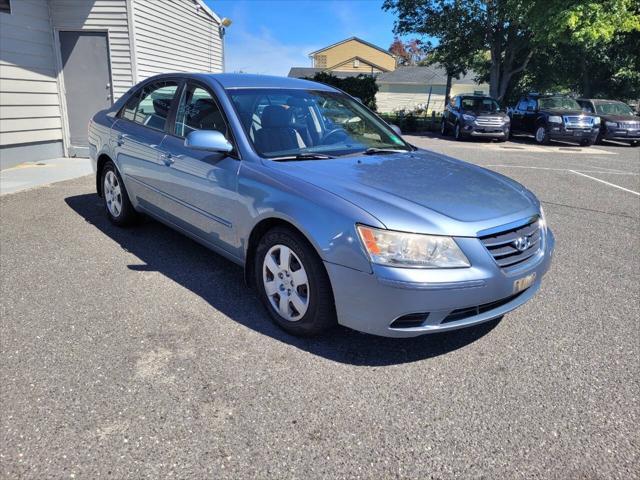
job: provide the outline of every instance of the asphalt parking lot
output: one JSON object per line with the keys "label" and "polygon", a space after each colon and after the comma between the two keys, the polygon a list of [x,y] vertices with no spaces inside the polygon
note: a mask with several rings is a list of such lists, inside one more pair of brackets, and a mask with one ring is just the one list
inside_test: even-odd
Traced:
{"label": "asphalt parking lot", "polygon": [[107,222],[90,176],[0,198],[1,339],[0,368],[0,478],[383,478],[640,479],[640,302],[640,148],[612,145],[583,148],[557,144],[542,148],[522,140],[502,144],[477,141],[460,143],[437,137],[408,137],[413,143],[493,169],[520,181],[539,196],[557,240],[556,258],[537,297],[501,321],[466,330],[405,340],[379,338],[340,329],[327,336],[307,341],[290,337],[271,324],[257,299],[244,286],[241,269],[152,220],[135,229],[119,230]]}

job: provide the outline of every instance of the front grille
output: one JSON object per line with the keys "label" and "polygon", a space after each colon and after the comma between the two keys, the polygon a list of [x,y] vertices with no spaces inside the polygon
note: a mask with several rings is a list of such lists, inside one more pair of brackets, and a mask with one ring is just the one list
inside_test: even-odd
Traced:
{"label": "front grille", "polygon": [[480,237],[480,239],[499,266],[506,269],[511,269],[524,262],[533,256],[540,250],[541,244],[541,234],[539,224],[539,219],[537,217],[524,225],[519,227],[510,229],[497,233]]}
{"label": "front grille", "polygon": [[584,128],[592,128],[594,122],[594,118],[589,116],[563,116],[564,123],[566,128],[570,129],[575,128],[583,129]]}
{"label": "front grille", "polygon": [[619,122],[620,128],[631,130],[635,130],[640,129],[640,121],[627,121],[625,122]]}
{"label": "front grille", "polygon": [[441,323],[446,323],[463,320],[489,311],[500,307],[514,300],[528,290],[524,290],[522,291],[503,299],[488,303],[476,306],[459,309],[452,311],[445,317]]}
{"label": "front grille", "polygon": [[496,127],[501,127],[504,123],[502,118],[500,117],[478,117],[476,120],[476,124],[481,126]]}

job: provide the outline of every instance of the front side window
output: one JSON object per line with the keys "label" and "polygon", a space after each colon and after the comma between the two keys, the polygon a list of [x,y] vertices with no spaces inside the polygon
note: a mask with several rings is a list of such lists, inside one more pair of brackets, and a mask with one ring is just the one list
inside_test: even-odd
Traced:
{"label": "front side window", "polygon": [[158,81],[145,86],[140,93],[132,95],[131,99],[126,103],[121,113],[121,117],[127,119],[154,129],[163,131],[165,128],[170,108],[178,86],[177,82],[173,81]]}
{"label": "front side window", "polygon": [[176,116],[175,129],[174,133],[178,136],[185,137],[191,132],[197,130],[215,130],[221,132],[229,140],[229,134],[227,126],[221,111],[217,103],[208,91],[196,85],[190,85],[183,92]]}
{"label": "front side window", "polygon": [[366,151],[368,149],[380,149],[409,151],[413,148],[406,143],[381,120],[357,101],[342,93],[316,90],[288,89],[246,89],[229,89],[228,94],[242,122],[245,131],[259,154],[264,157],[271,158],[287,156],[320,154],[331,157]]}

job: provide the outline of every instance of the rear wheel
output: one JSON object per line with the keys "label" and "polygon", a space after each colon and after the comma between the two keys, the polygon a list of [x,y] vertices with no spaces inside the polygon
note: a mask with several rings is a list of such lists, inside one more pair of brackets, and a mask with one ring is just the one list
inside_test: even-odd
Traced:
{"label": "rear wheel", "polygon": [[337,324],[334,302],[329,278],[322,262],[317,254],[301,235],[291,229],[278,227],[266,233],[258,245],[255,257],[255,281],[260,299],[275,323],[289,333],[301,336],[319,335]]}
{"label": "rear wheel", "polygon": [[546,129],[545,126],[541,125],[537,127],[535,135],[535,139],[538,144],[543,145],[547,145],[549,142],[549,137]]}
{"label": "rear wheel", "polygon": [[117,170],[113,162],[108,161],[103,168],[102,173],[102,196],[104,200],[105,210],[110,221],[116,225],[121,226],[128,226],[136,222],[139,218],[130,201],[127,191]]}

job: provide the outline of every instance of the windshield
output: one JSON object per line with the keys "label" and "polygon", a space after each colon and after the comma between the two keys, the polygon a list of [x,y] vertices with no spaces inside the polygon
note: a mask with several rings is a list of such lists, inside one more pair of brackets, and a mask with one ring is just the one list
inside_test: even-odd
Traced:
{"label": "windshield", "polygon": [[378,118],[357,101],[341,93],[315,90],[247,88],[228,90],[228,94],[234,105],[247,135],[260,155],[267,158],[302,156],[313,159],[313,155],[329,157],[351,154],[372,149],[409,151],[413,148],[406,143]]}
{"label": "windshield", "polygon": [[603,115],[611,115],[630,116],[634,116],[632,109],[627,105],[623,103],[615,102],[609,103],[595,103],[596,113]]}
{"label": "windshield", "polygon": [[463,97],[461,105],[463,110],[472,111],[478,113],[482,112],[491,113],[499,112],[500,108],[499,104],[494,100],[490,98],[474,97]]}
{"label": "windshield", "polygon": [[580,110],[582,109],[576,100],[566,97],[549,97],[545,98],[541,98],[538,100],[539,104],[539,109],[567,110]]}

